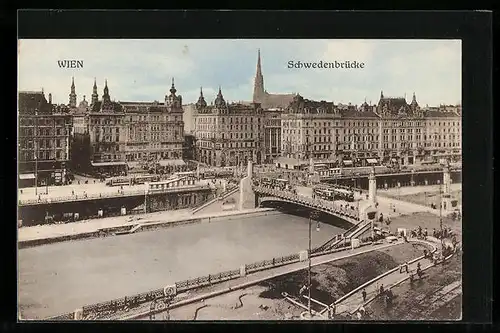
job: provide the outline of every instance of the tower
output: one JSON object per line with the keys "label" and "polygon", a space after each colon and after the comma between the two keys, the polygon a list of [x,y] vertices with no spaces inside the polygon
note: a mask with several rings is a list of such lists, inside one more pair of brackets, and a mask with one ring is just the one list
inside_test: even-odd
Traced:
{"label": "tower", "polygon": [[76,102],[77,96],[75,90],[74,77],[72,78],[71,91],[69,95],[69,107],[72,108],[76,108]]}
{"label": "tower", "polygon": [[200,87],[200,95],[198,100],[196,104],[195,105],[197,110],[200,110],[206,107],[207,105],[207,104],[204,98],[203,94],[202,87]]}
{"label": "tower", "polygon": [[262,73],[261,65],[260,48],[258,51],[258,57],[256,73],[254,84],[253,101],[257,103],[261,103],[263,101],[265,94],[264,85],[264,81]]}
{"label": "tower", "polygon": [[415,92],[413,92],[413,94],[412,101],[410,105],[412,110],[416,111],[419,107],[418,102],[417,103]]}
{"label": "tower", "polygon": [[175,83],[174,78],[172,78],[172,82],[170,90],[170,95],[166,95],[165,98],[165,105],[170,108],[171,112],[174,108],[178,110],[182,109],[182,97],[179,95],[178,97],[176,94],[177,91],[175,87]]}
{"label": "tower", "polygon": [[256,208],[256,197],[252,187],[253,183],[252,179],[253,175],[253,162],[249,159],[247,166],[247,173],[246,177],[242,178],[240,182],[239,205],[239,210],[252,209]]}
{"label": "tower", "polygon": [[105,86],[103,90],[103,102],[110,102],[109,88],[108,88],[107,84],[107,80],[105,80]]}
{"label": "tower", "polygon": [[221,87],[219,85],[219,90],[216,98],[214,102],[214,103],[217,108],[222,108],[226,106],[226,103],[224,99],[221,91]]}
{"label": "tower", "polygon": [[383,91],[381,91],[380,98],[381,99],[383,99],[384,98]]}
{"label": "tower", "polygon": [[97,88],[96,79],[94,78],[93,92],[91,96],[91,104],[96,104],[98,101],[98,97]]}

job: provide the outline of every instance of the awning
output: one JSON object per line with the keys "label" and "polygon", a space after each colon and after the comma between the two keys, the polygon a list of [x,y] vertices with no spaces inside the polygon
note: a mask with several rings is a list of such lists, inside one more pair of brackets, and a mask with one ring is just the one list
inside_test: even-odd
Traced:
{"label": "awning", "polygon": [[378,163],[377,159],[373,159],[369,158],[370,159],[366,159],[367,162],[371,164],[375,164]]}
{"label": "awning", "polygon": [[161,166],[184,166],[185,164],[186,163],[182,160],[175,159],[173,160],[161,160],[158,162],[160,165]]}
{"label": "awning", "polygon": [[27,180],[36,179],[35,174],[20,174],[19,177],[20,180]]}
{"label": "awning", "polygon": [[125,162],[91,162],[91,165],[95,167],[106,166],[125,166],[128,164]]}
{"label": "awning", "polygon": [[353,164],[352,160],[343,160],[343,163],[346,165],[352,165]]}

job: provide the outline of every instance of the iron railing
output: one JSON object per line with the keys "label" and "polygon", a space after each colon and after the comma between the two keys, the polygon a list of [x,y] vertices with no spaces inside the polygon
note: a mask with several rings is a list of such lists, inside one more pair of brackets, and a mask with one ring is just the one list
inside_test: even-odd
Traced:
{"label": "iron railing", "polygon": [[[96,193],[90,194],[65,196],[44,198],[42,197],[38,199],[20,199],[18,202],[19,206],[35,205],[39,204],[50,203],[65,202],[78,201],[82,201],[100,199],[118,197],[123,197],[132,196],[145,195],[145,190],[129,190],[125,191],[121,190],[119,192],[107,193]],[[182,187],[162,189],[161,193],[172,193],[180,192],[188,190],[197,190],[210,189],[210,185],[187,185]],[[160,192],[155,192],[155,193],[160,193]]]}
{"label": "iron railing", "polygon": [[[153,300],[165,297],[163,288],[113,300],[89,305],[83,307],[83,320],[105,319],[110,316],[120,311],[124,311],[138,307]],[[174,283],[178,292],[182,292],[238,278],[241,276],[240,270],[236,269],[186,280]],[[299,254],[294,254],[286,256],[278,257],[269,260],[265,260],[253,263],[245,266],[246,273],[250,273],[287,264],[294,263],[299,261]],[[48,318],[51,320],[74,320],[74,313],[72,312]]]}
{"label": "iron railing", "polygon": [[290,192],[265,187],[261,186],[254,186],[254,191],[263,194],[297,203],[308,207],[325,211],[345,217],[357,220],[359,220],[359,213],[357,207],[352,206],[349,209],[349,204],[342,205],[336,202],[319,199],[313,199],[309,197],[294,194]]}

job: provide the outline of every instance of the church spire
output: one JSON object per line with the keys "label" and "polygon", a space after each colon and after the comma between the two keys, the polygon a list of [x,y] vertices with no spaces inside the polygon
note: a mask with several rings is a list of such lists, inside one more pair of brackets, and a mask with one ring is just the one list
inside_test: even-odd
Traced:
{"label": "church spire", "polygon": [[91,104],[96,104],[98,101],[98,94],[97,89],[96,78],[94,78],[93,92],[91,96]]}
{"label": "church spire", "polygon": [[75,90],[74,76],[73,78],[72,76],[72,81],[71,88],[69,96],[69,107],[71,108],[75,108],[76,106],[76,102],[77,96]]}
{"label": "church spire", "polygon": [[380,98],[383,99],[384,97],[382,89],[381,92]]}
{"label": "church spire", "polygon": [[413,109],[417,109],[419,106],[417,101],[416,98],[415,92],[413,92],[412,103],[411,101],[411,106]]}
{"label": "church spire", "polygon": [[105,86],[103,92],[103,101],[108,101],[108,102],[110,101],[109,90],[107,83],[107,79],[105,79]]}
{"label": "church spire", "polygon": [[260,49],[258,49],[258,56],[256,74],[254,82],[254,86],[253,101],[256,102],[260,103],[263,101],[265,92],[264,87],[264,82],[262,73]]}

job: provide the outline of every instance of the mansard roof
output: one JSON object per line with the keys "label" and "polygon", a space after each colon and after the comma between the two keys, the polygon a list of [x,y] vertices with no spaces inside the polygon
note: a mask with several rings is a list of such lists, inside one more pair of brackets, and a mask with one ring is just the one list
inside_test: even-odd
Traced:
{"label": "mansard roof", "polygon": [[18,101],[18,105],[19,113],[24,114],[34,114],[36,109],[41,113],[50,113],[52,110],[52,108],[46,99],[43,92],[39,91],[20,91],[18,97],[19,97]]}
{"label": "mansard roof", "polygon": [[380,118],[380,116],[374,112],[370,110],[371,111],[365,111],[359,110],[354,107],[355,108],[349,108],[341,110],[340,111],[342,118],[374,118],[372,119]]}
{"label": "mansard roof", "polygon": [[295,95],[296,94],[271,94],[266,92],[263,97],[264,97],[262,101],[261,102],[262,107],[265,108],[286,108],[292,101]]}
{"label": "mansard roof", "polygon": [[106,111],[108,112],[121,113],[123,112],[123,108],[121,104],[113,101],[107,101],[103,102],[102,100],[100,101],[95,102],[97,103],[92,104],[91,111],[93,113],[105,112]]}
{"label": "mansard roof", "polygon": [[156,101],[152,102],[140,102],[129,101],[125,102],[120,102],[120,103],[123,107],[124,112],[127,113],[139,113],[158,112],[162,112],[166,111],[166,108],[165,103],[160,102]]}
{"label": "mansard roof", "polygon": [[424,110],[424,117],[429,118],[452,118],[450,117],[456,118],[460,118],[460,115],[455,112],[451,111],[430,110],[429,110]]}

